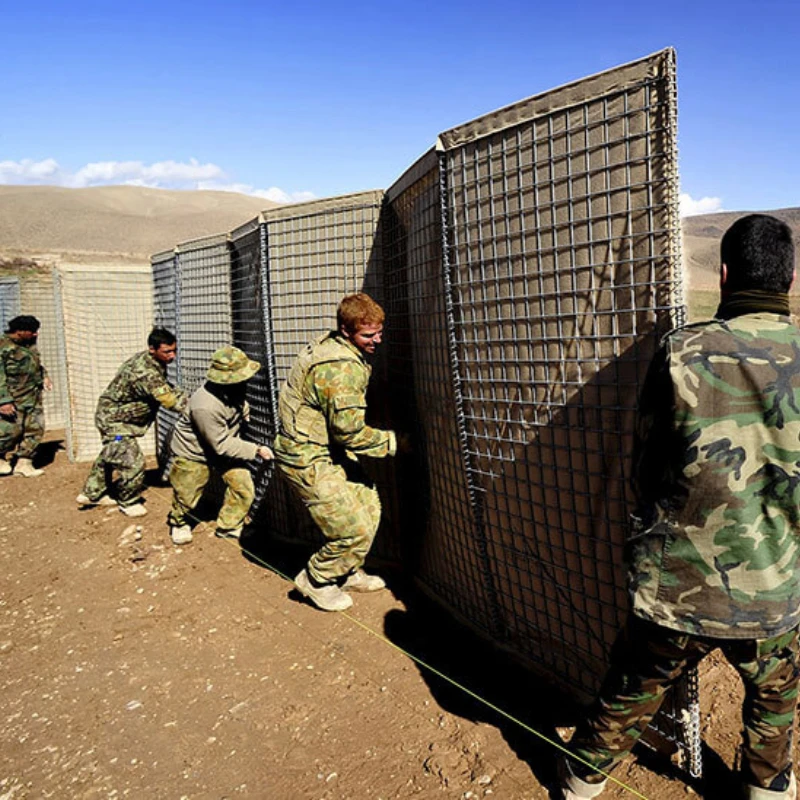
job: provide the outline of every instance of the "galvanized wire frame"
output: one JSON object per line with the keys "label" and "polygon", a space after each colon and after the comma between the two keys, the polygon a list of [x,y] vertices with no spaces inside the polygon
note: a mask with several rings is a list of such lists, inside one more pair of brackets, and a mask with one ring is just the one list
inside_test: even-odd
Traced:
{"label": "galvanized wire frame", "polygon": [[[627,608],[622,554],[631,499],[627,491],[634,418],[639,388],[660,335],[682,318],[675,129],[674,53],[667,51],[513,106],[440,136],[446,176],[457,367],[463,400],[470,485],[475,486],[477,543],[487,547],[488,582],[501,641],[566,686],[589,697],[598,689],[611,645]],[[699,750],[684,734],[676,744]]]}
{"label": "galvanized wire frame", "polygon": [[[271,445],[277,432],[277,387],[274,378],[274,356],[270,326],[269,299],[264,221],[259,216],[230,233],[232,322],[233,344],[262,365],[260,371],[248,382],[247,399],[250,406],[250,417],[242,438],[261,444]],[[256,493],[250,515],[255,519],[275,473],[274,463],[258,461],[251,463]]]}
{"label": "galvanized wire frame", "polygon": [[[175,249],[152,255],[151,260],[154,294],[154,326],[165,328],[175,334],[178,322],[176,267],[176,256]],[[158,462],[164,478],[168,472],[171,459],[170,445],[172,432],[179,416],[175,411],[159,406],[156,422],[156,445]],[[178,358],[167,366],[167,379],[173,385],[179,384],[178,373]]]}
{"label": "galvanized wire frame", "polygon": [[19,278],[15,277],[0,277],[0,334],[6,331],[6,327],[9,320],[20,314],[20,285]]}

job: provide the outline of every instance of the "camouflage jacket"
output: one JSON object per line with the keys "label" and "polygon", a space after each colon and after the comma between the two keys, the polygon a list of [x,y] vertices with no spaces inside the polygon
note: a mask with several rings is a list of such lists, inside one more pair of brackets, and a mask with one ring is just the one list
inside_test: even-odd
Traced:
{"label": "camouflage jacket", "polygon": [[114,378],[99,398],[95,418],[96,425],[104,437],[116,435],[142,436],[155,419],[159,405],[180,412],[184,411],[188,402],[187,396],[179,389],[169,384],[166,377],[166,367],[150,355],[149,351],[143,351],[128,359],[120,368]]}
{"label": "camouflage jacket", "polygon": [[748,313],[725,321],[715,320],[672,331],[651,365],[640,399],[632,484],[638,501],[629,548],[629,585],[635,614],[672,629],[718,638],[764,639],[787,631],[800,622],[800,333],[787,316],[771,313]]}
{"label": "camouflage jacket", "polygon": [[372,369],[359,350],[334,331],[312,341],[300,352],[279,395],[280,434],[276,438],[273,448],[278,461],[293,467],[305,467],[319,460],[331,460],[332,450],[338,448],[357,456],[382,457],[396,453],[396,440],[394,432],[379,430],[365,424],[366,392]]}
{"label": "camouflage jacket", "polygon": [[46,373],[41,363],[39,351],[35,344],[27,345],[19,344],[7,335],[0,337],[0,406],[11,402],[23,409],[32,409],[39,403]]}

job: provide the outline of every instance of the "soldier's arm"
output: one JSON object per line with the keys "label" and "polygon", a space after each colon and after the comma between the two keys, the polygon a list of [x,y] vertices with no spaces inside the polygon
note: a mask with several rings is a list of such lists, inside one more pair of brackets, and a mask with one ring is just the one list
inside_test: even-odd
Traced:
{"label": "soldier's arm", "polygon": [[[366,376],[362,368],[353,362],[342,362],[338,365],[321,365],[313,370],[309,377],[313,381],[318,403],[326,418],[329,434],[333,442],[358,455],[374,457],[394,456],[398,447],[394,432],[369,427],[365,422],[366,404]],[[317,380],[314,373],[321,368],[325,370],[324,380]]]}
{"label": "soldier's arm", "polygon": [[193,426],[203,446],[218,456],[226,458],[242,460],[254,460],[258,454],[259,448],[257,444],[243,440],[232,434],[223,415],[210,409],[202,408],[192,409],[190,415]]}
{"label": "soldier's arm", "polygon": [[181,389],[172,386],[168,381],[158,374],[153,373],[145,375],[141,385],[144,393],[151,397],[165,408],[174,410],[179,413],[184,411],[187,407],[189,398]]}
{"label": "soldier's arm", "polygon": [[[13,398],[10,393],[7,381],[6,364],[6,353],[4,349],[0,349],[0,407],[2,407],[13,403]],[[3,411],[2,413],[12,413],[9,411]]]}

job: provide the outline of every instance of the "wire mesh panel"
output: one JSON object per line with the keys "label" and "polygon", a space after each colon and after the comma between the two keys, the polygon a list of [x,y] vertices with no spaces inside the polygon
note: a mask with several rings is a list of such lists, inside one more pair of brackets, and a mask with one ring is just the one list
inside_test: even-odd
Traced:
{"label": "wire mesh panel", "polygon": [[[250,407],[250,417],[243,437],[256,443],[271,445],[277,432],[277,389],[274,377],[274,359],[269,317],[268,279],[266,265],[265,224],[261,218],[255,218],[230,234],[233,344],[262,365],[261,370],[248,382],[247,397]],[[255,517],[274,475],[274,463],[257,461],[252,464],[256,494],[251,513]]]}
{"label": "wire mesh panel", "polygon": [[[149,267],[107,267],[63,266],[58,269],[58,291],[60,299],[68,383],[67,451],[72,461],[92,461],[101,448],[101,440],[93,422],[98,398],[126,359],[146,348],[146,340],[153,323],[152,279]],[[152,430],[141,442],[143,452],[150,455],[156,451]]]}
{"label": "wire mesh panel", "polygon": [[638,390],[660,335],[681,317],[674,53],[664,52],[517,104],[440,136],[445,157],[458,367],[461,379],[472,482],[477,486],[503,637],[509,645],[572,689],[593,695],[605,670],[609,650],[627,608],[622,569],[629,503],[627,484]]}
{"label": "wire mesh panel", "polygon": [[[151,256],[151,265],[153,283],[154,325],[165,328],[175,334],[177,329],[176,286],[176,254],[173,249]],[[171,435],[179,415],[172,410],[159,406],[156,422],[156,445],[159,464],[164,473],[168,470],[171,456],[170,449]],[[167,364],[167,378],[172,385],[179,384],[177,359]]]}
{"label": "wire mesh panel", "polygon": [[178,376],[180,387],[190,394],[203,384],[213,351],[232,342],[230,279],[230,257],[227,233],[180,244],[176,249],[176,299],[178,318],[176,334],[178,338]]}
{"label": "wire mesh panel", "polygon": [[420,159],[388,190],[383,222],[389,383],[392,388],[391,412],[397,428],[410,433],[414,447],[412,455],[398,460],[398,480],[403,512],[402,524],[407,565],[422,587],[483,632],[493,630],[485,549],[478,540],[463,450],[463,436],[452,356],[450,297],[443,268],[443,237],[439,158],[432,150]]}
{"label": "wire mesh panel", "polygon": [[[335,313],[339,300],[348,293],[365,291],[382,304],[380,239],[378,229],[383,192],[371,191],[265,211],[271,325],[275,358],[275,378],[278,388],[287,377],[297,354],[311,339],[335,327]],[[394,558],[394,537],[386,533],[395,526],[393,482],[388,476],[392,467],[381,460],[364,459],[365,465],[375,478],[384,507],[381,528],[372,553],[380,557]],[[298,507],[288,519],[280,516],[287,508],[285,498],[270,496],[265,503],[264,524],[277,534],[319,541],[319,535],[309,518]],[[376,425],[381,423],[380,412],[384,407],[381,397],[384,363],[380,359],[373,372],[368,420]]]}
{"label": "wire mesh panel", "polygon": [[0,277],[0,331],[5,332],[8,321],[21,313],[20,310],[20,283],[18,278],[14,277]]}
{"label": "wire mesh panel", "polygon": [[20,283],[21,307],[28,313],[37,317],[41,324],[37,345],[41,354],[42,361],[53,384],[52,391],[42,393],[46,428],[51,429],[62,429],[66,426],[68,399],[66,371],[62,324],[56,310],[56,297],[52,271],[28,276]]}

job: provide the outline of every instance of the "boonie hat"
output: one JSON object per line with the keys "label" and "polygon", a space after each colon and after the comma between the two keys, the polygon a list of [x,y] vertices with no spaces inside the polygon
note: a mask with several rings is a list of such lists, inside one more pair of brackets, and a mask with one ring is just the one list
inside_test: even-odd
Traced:
{"label": "boonie hat", "polygon": [[208,380],[217,384],[236,384],[247,380],[260,371],[261,365],[258,361],[250,360],[242,350],[232,346],[226,346],[215,351],[211,359],[211,364],[206,375]]}

